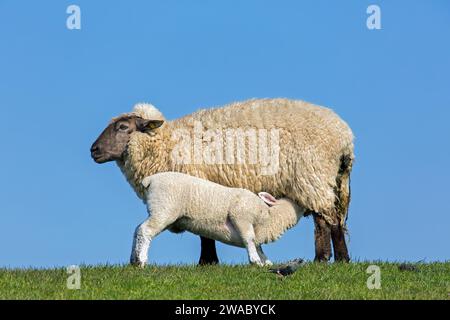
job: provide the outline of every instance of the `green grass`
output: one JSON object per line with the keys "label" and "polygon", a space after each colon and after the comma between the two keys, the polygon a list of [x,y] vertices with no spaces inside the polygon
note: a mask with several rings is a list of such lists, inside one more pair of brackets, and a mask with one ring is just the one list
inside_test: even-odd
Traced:
{"label": "green grass", "polygon": [[[66,284],[68,275],[65,269],[48,269],[44,270],[26,269],[0,269],[0,299],[449,299],[450,285],[450,262],[443,263],[417,264],[418,271],[399,271],[398,264],[381,262],[363,262],[347,264],[324,264],[308,263],[293,275],[282,280],[272,273],[268,273],[267,269],[244,265],[233,266],[227,265],[198,267],[194,266],[148,266],[144,270],[128,266],[81,266],[81,288],[77,290],[68,290]],[[366,285],[367,279],[370,275],[365,272],[370,263],[377,265],[381,268],[381,289],[369,290]]]}

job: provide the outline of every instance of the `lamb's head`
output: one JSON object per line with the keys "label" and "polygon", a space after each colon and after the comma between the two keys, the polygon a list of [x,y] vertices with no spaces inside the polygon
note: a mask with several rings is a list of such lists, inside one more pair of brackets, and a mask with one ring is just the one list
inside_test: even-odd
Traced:
{"label": "lamb's head", "polygon": [[131,135],[135,132],[146,132],[158,128],[164,123],[164,119],[159,111],[151,105],[143,104],[135,105],[134,111],[128,114],[125,114],[113,119],[109,125],[104,130],[92,145],[90,150],[92,159],[98,163],[103,163],[111,161],[120,160],[126,152]]}
{"label": "lamb's head", "polygon": [[265,192],[261,192],[257,194],[270,208],[270,212],[277,214],[285,214],[290,213],[297,215],[297,221],[306,213],[306,209],[302,207],[297,204],[292,200],[288,198],[277,199],[269,193]]}

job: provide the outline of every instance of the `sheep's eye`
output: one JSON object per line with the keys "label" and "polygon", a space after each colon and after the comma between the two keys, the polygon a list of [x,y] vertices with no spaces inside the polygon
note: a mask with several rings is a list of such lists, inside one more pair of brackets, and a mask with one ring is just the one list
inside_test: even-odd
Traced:
{"label": "sheep's eye", "polygon": [[127,130],[129,128],[128,125],[122,123],[122,124],[119,125],[119,129],[122,130]]}

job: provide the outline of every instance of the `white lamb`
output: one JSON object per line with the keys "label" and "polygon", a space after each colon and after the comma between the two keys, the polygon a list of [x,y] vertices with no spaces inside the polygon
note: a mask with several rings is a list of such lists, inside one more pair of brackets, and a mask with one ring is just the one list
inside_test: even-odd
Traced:
{"label": "white lamb", "polygon": [[276,199],[271,195],[265,192],[261,192],[257,195],[246,189],[226,187],[203,179],[176,172],[163,172],[142,179],[142,184],[146,189],[146,196],[144,200],[150,217],[137,227],[135,232],[132,252],[130,262],[143,267],[148,261],[148,249],[153,238],[166,229],[176,233],[186,231],[228,244],[246,248],[250,262],[261,266],[272,264],[263,253],[261,245],[267,243],[275,241],[288,229],[294,226],[304,214],[306,210],[300,207],[288,198]]}

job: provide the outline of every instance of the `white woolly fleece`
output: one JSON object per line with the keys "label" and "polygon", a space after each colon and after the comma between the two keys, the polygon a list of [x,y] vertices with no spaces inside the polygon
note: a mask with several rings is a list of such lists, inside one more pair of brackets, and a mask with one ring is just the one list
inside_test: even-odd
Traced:
{"label": "white woolly fleece", "polygon": [[143,179],[142,184],[147,188],[145,202],[151,215],[149,219],[156,219],[160,224],[165,221],[163,229],[173,224],[179,230],[184,230],[229,244],[242,247],[246,246],[241,237],[237,237],[237,230],[242,231],[251,227],[254,228],[254,240],[257,245],[274,241],[280,237],[286,230],[294,226],[304,214],[305,210],[288,199],[281,199],[277,200],[269,194],[274,199],[273,206],[269,207],[259,196],[246,189],[228,187],[200,178],[177,172],[161,172]]}
{"label": "white woolly fleece", "polygon": [[132,112],[130,113],[132,114],[140,117],[144,119],[155,120],[165,120],[164,116],[163,115],[156,107],[151,104],[147,103],[137,103],[134,107]]}
{"label": "white woolly fleece", "polygon": [[[177,172],[162,172],[147,177],[142,180],[142,184],[146,189],[146,201],[149,218],[136,229],[131,261],[143,265],[147,260],[146,251],[152,239],[166,229],[175,232],[187,231],[228,244],[247,248],[250,262],[262,265],[271,263],[264,254],[261,247],[262,244],[272,242],[279,238],[286,230],[296,225],[306,210],[288,199],[276,199],[268,193],[263,193],[264,199],[246,189],[228,187],[200,178]],[[272,199],[270,207],[264,203],[267,197]]]}
{"label": "white woolly fleece", "polygon": [[[141,183],[142,179],[159,172],[172,171],[185,173],[228,186],[245,188],[255,193],[266,191],[277,197],[283,196],[291,199],[311,212],[317,212],[330,224],[338,223],[345,227],[349,197],[349,176],[354,155],[353,150],[353,134],[347,124],[329,109],[301,101],[285,99],[259,99],[233,103],[220,108],[205,109],[172,121],[166,121],[164,125],[150,134],[136,132],[131,135],[127,156],[117,163],[130,184],[141,199],[145,199],[145,189]],[[262,162],[254,164],[246,163],[239,165],[214,165],[203,163],[174,163],[170,156],[174,152],[177,142],[172,133],[182,130],[195,133],[195,121],[200,121],[204,130],[238,128],[243,130],[262,129],[268,130],[279,129],[279,170],[271,177],[261,175]],[[153,105],[141,103],[136,106],[133,114],[158,120],[164,117]],[[337,205],[336,199],[337,175],[340,169],[342,158],[349,158],[348,170],[341,178],[340,191],[343,201]],[[224,140],[224,149],[229,144]]]}

